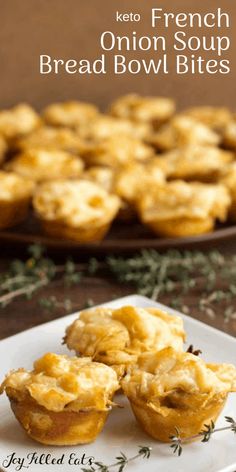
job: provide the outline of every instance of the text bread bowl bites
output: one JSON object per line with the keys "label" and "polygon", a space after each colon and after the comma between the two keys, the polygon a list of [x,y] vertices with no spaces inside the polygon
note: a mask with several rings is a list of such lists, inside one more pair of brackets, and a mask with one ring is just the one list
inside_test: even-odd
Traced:
{"label": "text bread bowl bites", "polygon": [[88,358],[79,358],[49,353],[34,362],[34,367],[32,371],[28,371],[23,368],[10,372],[6,377],[0,388],[0,394],[5,391],[10,401],[11,407],[17,419],[28,435],[33,439],[41,443],[49,445],[75,445],[93,442],[102,429],[112,406],[112,399],[115,392],[119,387],[116,374],[113,369],[103,364],[94,362]]}
{"label": "text bread bowl bites", "polygon": [[225,404],[229,392],[236,392],[236,370],[234,366],[229,364],[208,364],[193,354],[177,351],[170,346],[158,352],[149,352],[143,354],[139,357],[136,366],[131,366],[128,373],[121,383],[124,393],[128,398],[136,418],[144,430],[152,437],[163,442],[169,442],[171,437],[176,435],[176,428],[182,439],[188,438],[189,440],[203,430],[204,426],[216,421]]}
{"label": "text bread bowl bites", "polygon": [[105,236],[120,207],[120,201],[118,197],[107,192],[98,185],[92,182],[84,180],[57,180],[59,181],[45,182],[36,190],[33,201],[33,205],[36,213],[46,234],[53,237],[72,240],[85,243],[99,241]]}
{"label": "text bread bowl bites", "polygon": [[16,225],[21,222],[25,220],[28,215],[28,211],[34,188],[34,185],[32,181],[26,178],[24,178],[12,172],[8,172],[0,171],[0,229],[8,228]]}
{"label": "text bread bowl bites", "polygon": [[53,126],[59,126],[63,127],[76,128],[77,126],[89,124],[96,116],[98,113],[98,109],[96,106],[89,103],[74,100],[60,103],[55,103],[48,106],[44,109],[42,115],[44,120],[48,125]]}
{"label": "text bread bowl bites", "polygon": [[182,350],[185,337],[183,322],[181,318],[155,308],[139,308],[131,306],[124,306],[118,309],[102,308],[92,309],[81,312],[79,318],[76,320],[67,328],[64,340],[68,348],[75,351],[78,356],[90,356],[98,362],[102,362],[113,367],[120,378],[126,371],[128,366],[135,363],[140,353],[155,349],[159,350],[167,346],[174,346],[176,350]]}
{"label": "text bread bowl bites", "polygon": [[65,178],[76,178],[80,176],[84,168],[83,162],[79,157],[67,152],[61,150],[38,148],[30,148],[17,155],[6,164],[5,168],[18,174],[24,177],[28,177],[37,182]]}
{"label": "text bread bowl bites", "polygon": [[226,220],[231,201],[228,190],[222,185],[213,185],[196,182],[192,183],[188,183],[180,180],[167,182],[154,189],[150,189],[150,192],[142,195],[136,204],[141,221],[152,229],[157,235],[167,237],[187,237],[207,233],[213,230],[217,220],[222,221]]}
{"label": "text bread bowl bites", "polygon": [[12,140],[18,137],[26,135],[31,132],[41,124],[41,120],[39,116],[32,107],[26,104],[20,104],[8,110],[0,110],[0,134],[4,136],[8,140]]}
{"label": "text bread bowl bites", "polygon": [[174,100],[170,98],[160,97],[143,97],[137,94],[128,94],[119,98],[111,103],[109,111],[111,115],[117,117],[125,119],[129,119],[138,123],[149,123],[156,127],[165,122],[169,120],[173,115],[175,111],[176,107]]}

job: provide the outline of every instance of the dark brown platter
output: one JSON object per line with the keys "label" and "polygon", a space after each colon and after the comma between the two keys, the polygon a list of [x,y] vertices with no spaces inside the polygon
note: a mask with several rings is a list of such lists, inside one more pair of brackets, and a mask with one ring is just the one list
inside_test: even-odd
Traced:
{"label": "dark brown platter", "polygon": [[201,249],[205,247],[213,247],[220,243],[226,243],[231,240],[236,239],[236,225],[222,225],[216,228],[215,231],[208,234],[193,237],[177,238],[170,239],[168,238],[159,238],[154,235],[146,228],[138,222],[118,222],[113,225],[105,239],[103,241],[96,243],[80,244],[76,242],[50,238],[42,234],[39,223],[32,217],[24,223],[14,228],[0,232],[0,241],[1,247],[6,246],[14,248],[25,247],[30,244],[34,243],[41,244],[51,251],[63,253],[75,253],[83,255],[102,256],[110,254],[129,254],[144,249],[154,249],[162,251],[166,249],[174,248],[181,249]]}

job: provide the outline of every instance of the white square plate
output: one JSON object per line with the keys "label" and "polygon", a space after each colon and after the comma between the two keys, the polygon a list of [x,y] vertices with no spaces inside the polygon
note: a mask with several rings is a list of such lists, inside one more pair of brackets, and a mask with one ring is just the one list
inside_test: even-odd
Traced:
{"label": "white square plate", "polygon": [[[47,447],[32,441],[26,436],[11,412],[6,395],[1,395],[0,400],[0,467],[5,471],[12,472],[17,470],[33,472],[38,471],[57,472],[65,470],[72,472],[78,471],[85,466],[67,464],[71,453],[78,458],[84,454],[94,457],[96,461],[101,461],[106,464],[112,464],[116,456],[122,451],[129,457],[135,455],[140,445],[149,446],[153,448],[150,460],[140,458],[131,464],[127,466],[127,471],[144,472],[236,472],[236,437],[229,431],[215,434],[207,444],[196,442],[185,446],[181,457],[174,456],[169,446],[154,441],[141,430],[135,421],[127,401],[120,395],[118,402],[123,404],[125,408],[113,410],[102,433],[93,444],[74,447]],[[62,354],[68,353],[67,348],[61,344],[65,329],[78,315],[74,314],[37,327],[8,338],[0,342],[0,381],[8,370],[20,367],[31,368],[33,360],[50,351]],[[202,350],[205,359],[210,362],[223,362],[236,363],[236,339],[184,315],[179,314],[184,320],[187,335],[187,345],[191,344]],[[146,307],[154,306],[166,309],[166,307],[147,298],[136,295],[132,295],[106,304],[112,307],[127,305]],[[64,453],[64,465],[47,465],[34,464],[30,465],[26,455],[34,452],[38,455],[50,453],[54,458],[60,458]],[[217,422],[217,427],[225,424],[224,415],[236,417],[236,398],[230,395],[223,413]],[[6,458],[14,452],[16,458],[25,458],[24,468],[19,469],[16,464],[11,464],[8,468]],[[168,311],[176,314],[177,312],[168,308]]]}

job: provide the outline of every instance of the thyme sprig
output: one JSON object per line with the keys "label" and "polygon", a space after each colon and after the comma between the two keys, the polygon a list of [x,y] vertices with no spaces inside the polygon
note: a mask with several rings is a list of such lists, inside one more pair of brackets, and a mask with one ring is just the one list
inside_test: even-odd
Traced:
{"label": "thyme sprig", "polygon": [[197,251],[186,251],[182,252],[175,250],[170,250],[162,254],[154,250],[145,250],[130,258],[114,257],[109,257],[107,261],[108,267],[119,282],[133,285],[140,294],[150,297],[155,300],[159,300],[164,296],[171,297],[170,305],[174,308],[189,314],[189,307],[185,297],[194,290],[199,294],[199,310],[203,312],[210,317],[215,317],[215,307],[220,304],[224,313],[226,322],[236,318],[236,314],[233,302],[236,297],[236,255],[229,257],[225,256],[218,251],[212,251],[205,253]]}
{"label": "thyme sprig", "polygon": [[170,446],[174,454],[178,456],[182,455],[184,443],[185,444],[196,439],[200,439],[204,443],[209,442],[213,434],[225,431],[232,431],[236,435],[236,421],[231,417],[226,416],[225,419],[229,426],[218,428],[215,427],[215,424],[212,420],[209,425],[207,424],[204,425],[204,429],[197,434],[191,437],[187,438],[181,438],[179,430],[175,427],[175,434],[169,437],[171,442]]}
{"label": "thyme sprig", "polygon": [[[4,307],[15,299],[21,296],[25,296],[29,300],[36,291],[48,285],[58,276],[63,279],[65,286],[68,287],[81,281],[82,273],[77,270],[77,267],[71,259],[69,259],[61,266],[55,264],[53,260],[44,256],[45,249],[38,245],[33,245],[28,248],[29,257],[25,262],[18,259],[12,261],[7,272],[0,276],[0,306]],[[47,307],[59,307],[58,303],[56,303],[56,299],[52,297],[50,301],[48,298]],[[47,304],[42,301],[42,306]]]}
{"label": "thyme sprig", "polygon": [[[215,317],[216,307],[219,306],[226,322],[236,319],[235,301],[236,295],[236,255],[228,257],[217,251],[211,251],[207,253],[196,251],[184,251],[170,250],[162,254],[154,250],[145,250],[129,258],[115,257],[108,257],[103,263],[92,257],[86,264],[77,264],[71,259],[66,260],[64,264],[58,265],[51,259],[45,256],[45,251],[41,246],[33,245],[28,248],[29,257],[24,261],[18,259],[12,261],[7,271],[0,276],[0,307],[4,307],[19,297],[31,298],[37,291],[57,280],[63,283],[65,288],[79,284],[86,277],[94,277],[97,273],[102,277],[106,278],[111,276],[120,283],[133,287],[139,293],[167,303],[187,314],[191,311],[188,295],[197,294],[199,301],[198,309],[210,318]],[[41,299],[39,304],[48,311],[62,309],[68,312],[71,308],[81,308],[67,297],[64,301],[49,296],[47,300]]]}
{"label": "thyme sprig", "polygon": [[[197,434],[191,437],[182,439],[178,428],[175,428],[175,434],[170,437],[171,442],[170,447],[173,453],[180,457],[183,451],[183,446],[187,443],[196,439],[200,439],[204,443],[209,442],[213,434],[227,430],[231,431],[236,435],[236,421],[231,417],[226,416],[225,418],[229,426],[218,428],[216,428],[213,421],[208,425],[204,425],[204,429]],[[114,463],[107,465],[102,462],[95,461],[93,465],[88,468],[81,468],[82,472],[109,472],[113,469],[117,472],[123,472],[126,466],[132,462],[140,458],[149,459],[152,451],[152,448],[149,446],[139,446],[138,453],[132,457],[128,458],[126,454],[120,451],[120,455],[116,457]]]}
{"label": "thyme sprig", "polygon": [[93,472],[97,471],[102,472],[108,472],[112,469],[116,469],[117,471],[118,472],[123,472],[123,471],[128,464],[140,458],[147,459],[149,459],[151,452],[152,448],[147,446],[139,446],[139,449],[137,454],[129,458],[122,452],[120,452],[120,455],[115,458],[115,462],[113,464],[107,465],[106,465],[101,462],[94,462],[92,466],[88,468],[81,468],[82,472]]}

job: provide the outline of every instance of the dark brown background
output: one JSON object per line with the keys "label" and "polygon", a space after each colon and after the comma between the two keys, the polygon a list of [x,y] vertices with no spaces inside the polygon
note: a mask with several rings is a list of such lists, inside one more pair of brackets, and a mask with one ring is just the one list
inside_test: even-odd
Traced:
{"label": "dark brown background", "polygon": [[[234,0],[206,0],[202,3],[197,0],[157,1],[149,0],[6,0],[0,0],[1,10],[0,45],[0,106],[10,106],[19,101],[27,101],[39,107],[51,101],[75,98],[94,101],[105,108],[109,100],[122,93],[134,91],[147,94],[174,95],[182,106],[205,103],[233,105],[235,96],[236,60],[235,56],[236,36],[236,9]],[[121,35],[134,30],[139,34],[162,34],[151,27],[151,7],[162,7],[167,11],[186,12],[203,11],[201,12],[214,11],[219,7],[231,14],[231,32],[222,30],[220,34],[230,34],[232,42],[231,51],[227,56],[231,59],[231,75],[192,76],[191,74],[179,76],[175,74],[166,76],[126,75],[115,76],[111,74],[96,76],[64,75],[39,75],[39,54],[48,54],[58,58],[67,59],[94,58],[100,54],[99,37],[104,30],[111,30]],[[115,10],[126,12],[131,11],[141,13],[142,23],[115,23]],[[171,29],[167,32],[170,38],[173,33]],[[213,30],[208,29],[206,34],[211,35]],[[147,58],[152,53],[144,53]],[[136,57],[131,52],[130,57]]]}

